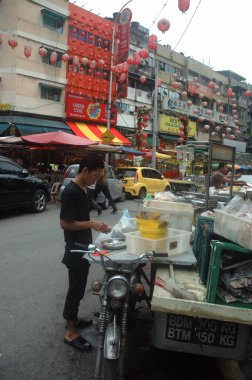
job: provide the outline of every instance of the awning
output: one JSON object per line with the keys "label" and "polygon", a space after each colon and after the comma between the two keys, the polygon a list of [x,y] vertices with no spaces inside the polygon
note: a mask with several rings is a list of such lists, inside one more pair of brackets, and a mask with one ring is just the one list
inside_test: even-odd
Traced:
{"label": "awning", "polygon": [[60,130],[72,134],[72,131],[66,123],[62,121],[57,121],[37,118],[33,118],[17,116],[0,116],[0,134],[2,133],[11,125],[16,127],[17,131],[16,135],[26,135],[38,133],[53,132],[59,131]]}
{"label": "awning", "polygon": [[[71,129],[75,134],[75,135],[87,138],[94,141],[101,143],[103,142],[108,143],[108,141],[103,141],[102,139],[102,135],[107,131],[107,127],[106,126],[96,125],[92,125],[84,123],[74,122],[70,122],[66,121],[66,122]],[[110,131],[115,137],[109,144],[116,145],[126,145],[130,146],[131,142],[119,132],[116,128],[112,127],[111,126]]]}
{"label": "awning", "polygon": [[[159,138],[160,138],[167,141],[178,141],[180,137],[181,136],[169,134],[167,133],[159,133]],[[192,137],[189,137],[188,141],[195,141],[196,139]]]}

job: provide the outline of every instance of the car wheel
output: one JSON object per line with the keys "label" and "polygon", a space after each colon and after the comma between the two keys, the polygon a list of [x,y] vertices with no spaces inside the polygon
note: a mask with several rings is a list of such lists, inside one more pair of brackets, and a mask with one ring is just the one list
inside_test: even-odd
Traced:
{"label": "car wheel", "polygon": [[120,198],[119,197],[119,201],[122,201],[120,202],[125,201],[126,197],[126,194],[124,190]]}
{"label": "car wheel", "polygon": [[32,211],[38,213],[39,213],[45,210],[47,203],[47,199],[46,194],[44,190],[38,189],[40,190],[35,191],[34,195],[33,196],[32,207]]}
{"label": "car wheel", "polygon": [[146,188],[142,187],[143,188],[140,188],[138,196],[138,198],[144,199],[146,196]]}

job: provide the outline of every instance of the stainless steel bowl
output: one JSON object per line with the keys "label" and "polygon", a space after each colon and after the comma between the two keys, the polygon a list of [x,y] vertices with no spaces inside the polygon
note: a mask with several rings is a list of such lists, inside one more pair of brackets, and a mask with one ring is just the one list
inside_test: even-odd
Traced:
{"label": "stainless steel bowl", "polygon": [[112,238],[105,240],[101,242],[102,247],[109,250],[120,250],[126,248],[126,241],[123,239],[115,238]]}

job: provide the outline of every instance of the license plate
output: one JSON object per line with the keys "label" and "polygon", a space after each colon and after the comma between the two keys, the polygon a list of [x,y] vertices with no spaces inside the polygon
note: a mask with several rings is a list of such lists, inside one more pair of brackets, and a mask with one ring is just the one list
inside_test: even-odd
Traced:
{"label": "license plate", "polygon": [[127,180],[123,179],[122,180],[123,183],[127,183]]}
{"label": "license plate", "polygon": [[237,349],[237,344],[239,329],[239,324],[232,322],[224,322],[215,320],[194,318],[187,316],[168,314],[166,324],[165,339],[168,341],[172,341],[209,346],[213,346],[228,349]]}

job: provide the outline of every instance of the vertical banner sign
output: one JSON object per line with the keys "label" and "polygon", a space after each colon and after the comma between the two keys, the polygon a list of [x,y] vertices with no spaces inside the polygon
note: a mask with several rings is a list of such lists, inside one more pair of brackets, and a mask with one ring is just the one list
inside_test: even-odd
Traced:
{"label": "vertical banner sign", "polygon": [[[128,57],[129,53],[130,39],[130,24],[132,16],[132,12],[129,8],[125,8],[120,14],[119,22],[120,26],[119,31],[119,40],[120,40],[118,56],[118,63],[122,63],[126,61]],[[119,98],[126,98],[127,96],[128,84],[128,73],[126,73],[126,77],[124,81],[122,83],[118,81],[118,85],[117,96]]]}

